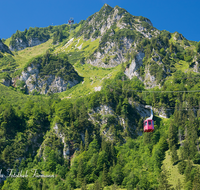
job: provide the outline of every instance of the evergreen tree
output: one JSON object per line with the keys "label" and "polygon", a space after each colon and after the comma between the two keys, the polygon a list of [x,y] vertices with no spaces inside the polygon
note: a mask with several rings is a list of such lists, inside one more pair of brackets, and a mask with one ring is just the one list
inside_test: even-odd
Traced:
{"label": "evergreen tree", "polygon": [[99,181],[100,180],[96,180],[94,186],[94,188],[92,189],[97,190],[101,190],[101,185]]}
{"label": "evergreen tree", "polygon": [[87,151],[89,143],[89,137],[88,130],[86,128],[85,137],[85,151]]}
{"label": "evergreen tree", "polygon": [[111,144],[111,161],[112,159],[114,163],[116,160],[116,152],[113,142]]}
{"label": "evergreen tree", "polygon": [[182,189],[182,185],[179,178],[178,179],[178,184],[177,184],[175,189],[177,190],[181,190]]}
{"label": "evergreen tree", "polygon": [[198,168],[193,181],[193,190],[200,190],[200,173],[199,168]]}
{"label": "evergreen tree", "polygon": [[184,190],[192,190],[193,187],[191,186],[193,185],[191,181],[189,179],[189,182],[188,180],[186,184],[185,182],[185,185]]}
{"label": "evergreen tree", "polygon": [[196,46],[196,49],[199,54],[200,52],[200,42],[198,42]]}
{"label": "evergreen tree", "polygon": [[169,148],[171,152],[172,150],[173,145],[175,145],[176,147],[178,140],[178,134],[177,127],[173,124],[172,123],[171,121],[169,128],[168,136],[169,140]]}
{"label": "evergreen tree", "polygon": [[197,133],[197,131],[198,127],[196,125],[195,118],[193,110],[190,110],[189,115],[189,122],[188,133],[187,137],[189,141],[189,154],[191,158],[195,158],[194,157],[197,152],[197,148],[196,143],[198,138]]}
{"label": "evergreen tree", "polygon": [[79,162],[78,169],[77,178],[80,182],[82,185],[84,178],[84,168],[82,158]]}
{"label": "evergreen tree", "polygon": [[103,169],[102,180],[102,184],[104,187],[108,185],[108,174],[107,169],[105,164],[104,162]]}
{"label": "evergreen tree", "polygon": [[177,146],[173,145],[171,155],[171,160],[173,164],[178,161],[179,158],[178,157],[176,147]]}
{"label": "evergreen tree", "polygon": [[189,146],[189,142],[188,138],[186,138],[183,144],[183,151],[181,152],[183,152],[182,156],[183,158],[181,159],[187,159],[189,157],[190,153]]}
{"label": "evergreen tree", "polygon": [[184,174],[185,174],[185,179],[186,181],[190,181],[191,179],[191,178],[192,164],[190,160],[188,159],[186,167]]}
{"label": "evergreen tree", "polygon": [[121,185],[122,182],[124,177],[122,170],[122,166],[119,164],[117,164],[113,169],[112,175],[112,179],[117,185]]}
{"label": "evergreen tree", "polygon": [[87,188],[86,179],[84,177],[84,180],[81,186],[81,190],[87,190]]}
{"label": "evergreen tree", "polygon": [[79,150],[80,148],[80,152],[83,152],[84,150],[83,146],[83,142],[81,140],[80,146]]}
{"label": "evergreen tree", "polygon": [[180,174],[184,174],[184,172],[186,167],[186,163],[183,159],[182,161],[178,163],[178,169]]}
{"label": "evergreen tree", "polygon": [[171,186],[173,185],[169,184],[169,183],[167,179],[168,178],[168,174],[167,170],[165,170],[164,164],[162,167],[162,170],[159,176],[158,180],[159,184],[158,189],[161,190],[167,190],[171,189]]}

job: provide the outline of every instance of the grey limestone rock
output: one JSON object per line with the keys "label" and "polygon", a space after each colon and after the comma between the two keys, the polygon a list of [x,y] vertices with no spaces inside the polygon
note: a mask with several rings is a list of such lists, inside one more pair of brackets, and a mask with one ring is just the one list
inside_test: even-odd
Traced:
{"label": "grey limestone rock", "polygon": [[16,41],[14,46],[10,45],[12,46],[9,47],[11,51],[13,51],[18,50],[16,51],[22,50],[28,47],[31,47],[39,45],[42,43],[46,42],[48,39],[45,39],[41,40],[37,38],[31,38],[27,41],[24,40],[20,38],[16,38],[15,41]]}
{"label": "grey limestone rock", "polygon": [[144,53],[140,51],[136,56],[135,59],[133,59],[129,67],[129,69],[128,67],[125,71],[125,75],[130,79],[132,79],[134,75],[135,76],[138,76],[137,70],[143,65],[143,62],[142,61],[145,56],[145,55]]}
{"label": "grey limestone rock", "polygon": [[20,80],[24,81],[26,84],[27,93],[31,93],[34,89],[35,90],[42,94],[47,94],[48,92],[53,93],[62,92],[66,90],[68,89],[66,88],[70,88],[78,83],[78,81],[76,80],[68,81],[64,81],[61,77],[53,75],[48,75],[44,77],[43,78],[39,76],[39,64],[35,65],[31,64],[27,69],[26,71],[23,71],[21,77],[20,75]]}

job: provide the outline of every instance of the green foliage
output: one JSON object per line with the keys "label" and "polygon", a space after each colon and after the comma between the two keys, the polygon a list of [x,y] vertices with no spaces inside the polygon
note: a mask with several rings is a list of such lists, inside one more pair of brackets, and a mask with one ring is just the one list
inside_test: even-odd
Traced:
{"label": "green foliage", "polygon": [[163,166],[162,171],[161,173],[160,173],[158,181],[159,181],[159,185],[158,189],[161,189],[159,190],[163,189],[167,190],[171,189],[171,186],[173,185],[170,185],[167,178],[169,174],[167,172]]}
{"label": "green foliage", "polygon": [[191,56],[187,56],[183,59],[187,62],[191,62],[193,58]]}
{"label": "green foliage", "polygon": [[25,43],[28,45],[29,40],[35,38],[39,39],[41,41],[47,41],[50,37],[49,33],[47,29],[48,28],[40,28],[36,27],[34,28],[30,27],[28,30],[26,29],[22,32],[17,30],[17,32],[11,36],[11,40],[9,45],[15,48],[17,42],[16,39],[20,39]]}
{"label": "green foliage", "polygon": [[136,38],[137,34],[133,30],[127,29],[123,29],[119,30],[112,35],[111,36],[109,35],[113,32],[110,28],[103,36],[101,39],[99,46],[99,50],[101,50],[101,48],[103,48],[108,41],[113,41],[117,42],[117,43],[120,49],[121,47],[122,49],[123,41],[122,39],[126,37],[126,38],[134,40]]}
{"label": "green foliage", "polygon": [[16,83],[17,86],[20,87],[24,87],[25,83],[25,82],[21,80],[17,80]]}
{"label": "green foliage", "polygon": [[11,79],[10,75],[6,72],[5,72],[0,75],[0,79],[8,80],[12,80]]}
{"label": "green foliage", "polygon": [[12,55],[6,55],[1,58],[0,59],[0,69],[4,70],[10,72],[8,71],[12,71],[15,70],[18,65]]}
{"label": "green foliage", "polygon": [[177,144],[178,140],[178,132],[177,127],[173,124],[171,123],[169,127],[168,137],[169,141],[169,148],[172,152],[174,146],[174,148],[175,148]]}
{"label": "green foliage", "polygon": [[117,5],[117,6],[114,7],[118,9],[118,14],[121,15],[125,13],[127,11],[125,9],[121,8]]}
{"label": "green foliage", "polygon": [[164,72],[162,66],[159,65],[155,62],[151,62],[150,64],[150,68],[149,71],[150,69],[150,74],[154,76],[155,76],[156,80],[157,78],[158,83],[162,80],[164,76]]}
{"label": "green foliage", "polygon": [[199,54],[200,52],[200,42],[198,42],[196,46],[196,49]]}
{"label": "green foliage", "polygon": [[142,26],[148,30],[152,29],[153,27],[148,23],[144,21],[142,21]]}
{"label": "green foliage", "polygon": [[185,171],[184,171],[186,179],[186,182],[190,181],[192,179],[191,176],[192,178],[191,174],[192,168],[192,164],[190,160],[188,160],[187,163]]}
{"label": "green foliage", "polygon": [[[129,13],[125,13],[122,18],[122,21],[127,24],[132,25],[134,22],[134,16],[133,16]],[[120,15],[119,12],[118,14]]]}
{"label": "green foliage", "polygon": [[194,164],[200,164],[200,154],[197,152],[193,159]]}
{"label": "green foliage", "polygon": [[69,37],[69,33],[64,32],[66,33],[64,35],[63,32],[60,28],[60,30],[55,31],[53,37],[53,44],[55,44],[63,41],[63,39],[65,39]]}
{"label": "green foliage", "polygon": [[122,166],[119,164],[117,164],[114,168],[112,174],[112,179],[114,182],[115,183],[118,185],[120,185],[122,183],[124,176],[123,178]]}
{"label": "green foliage", "polygon": [[100,34],[101,34],[99,30],[96,30],[92,36],[92,38],[96,38],[100,36]]}
{"label": "green foliage", "polygon": [[70,52],[68,55],[69,62],[72,64],[74,64],[78,61],[83,59],[84,58],[83,55],[83,51],[78,51],[80,52],[74,51],[76,52]]}
{"label": "green foliage", "polygon": [[172,146],[171,159],[172,163],[175,164],[178,160],[179,159],[177,153],[176,146],[174,145]]}
{"label": "green foliage", "polygon": [[184,173],[186,166],[186,162],[184,161],[180,161],[178,164],[178,169],[180,174],[184,174]]}
{"label": "green foliage", "polygon": [[38,64],[40,65],[39,70],[39,76],[43,77],[43,78],[48,75],[53,75],[58,76],[65,80],[65,81],[69,81],[69,80],[73,81],[74,79],[79,81],[81,79],[76,72],[73,67],[68,61],[68,56],[67,58],[66,54],[60,54],[57,56],[51,54],[47,51],[45,55],[35,58],[28,63],[24,69],[26,70],[28,66],[32,65],[30,64],[36,65],[34,64]]}
{"label": "green foliage", "polygon": [[161,33],[161,35],[170,39],[171,37],[171,33],[169,31],[163,30]]}
{"label": "green foliage", "polygon": [[4,57],[3,56],[2,52],[0,52],[0,58]]}
{"label": "green foliage", "polygon": [[162,48],[161,47],[160,52],[163,56],[165,56],[165,52],[164,48]]}

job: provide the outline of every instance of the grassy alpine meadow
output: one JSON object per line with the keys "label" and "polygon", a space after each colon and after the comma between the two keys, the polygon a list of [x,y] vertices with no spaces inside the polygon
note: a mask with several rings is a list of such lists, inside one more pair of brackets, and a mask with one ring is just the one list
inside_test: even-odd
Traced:
{"label": "grassy alpine meadow", "polygon": [[[163,164],[165,168],[168,173],[168,177],[169,183],[173,185],[173,186],[175,189],[178,184],[178,179],[180,180],[181,184],[184,184],[184,175],[183,175],[179,173],[177,164],[175,165],[172,164],[171,158],[170,151],[166,151],[165,156],[165,160],[164,158]],[[184,189],[184,187],[183,185],[181,189]]]}
{"label": "grassy alpine meadow", "polygon": [[121,69],[121,65],[118,65],[118,66],[114,68],[110,68],[106,69],[106,68],[95,67],[89,64],[80,64],[79,62],[74,65],[75,70],[77,71],[80,76],[84,78],[82,82],[73,87],[66,91],[59,94],[59,97],[64,98],[75,98],[79,97],[86,96],[91,93],[98,89],[98,87],[102,88],[101,87],[104,79],[109,79],[107,78],[113,79],[120,70]]}
{"label": "grassy alpine meadow", "polygon": [[19,65],[18,68],[23,68],[29,60],[39,55],[45,54],[48,49],[53,47],[52,43],[52,39],[49,39],[48,41],[37,46],[32,47],[28,47],[22,50],[18,51],[14,53],[14,59],[15,59],[17,64]]}

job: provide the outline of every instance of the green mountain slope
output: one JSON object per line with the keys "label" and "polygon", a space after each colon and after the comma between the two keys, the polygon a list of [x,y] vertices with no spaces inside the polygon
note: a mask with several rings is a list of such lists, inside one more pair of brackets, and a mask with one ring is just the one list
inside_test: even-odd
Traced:
{"label": "green mountain slope", "polygon": [[[200,42],[189,41],[177,32],[160,31],[154,28],[150,20],[144,17],[133,16],[123,9],[117,6],[113,8],[106,4],[99,11],[80,23],[72,25],[51,26],[44,28],[30,28],[22,32],[18,31],[4,42],[11,49],[12,53],[2,51],[0,59],[0,129],[0,168],[5,176],[9,175],[8,168],[13,168],[14,173],[24,175],[28,171],[24,178],[16,176],[0,179],[0,189],[123,189],[197,189],[200,185],[199,176],[200,156],[199,152],[200,120]],[[153,133],[143,133],[143,122],[151,113],[143,106],[148,105],[153,106],[155,130]],[[53,87],[58,86],[60,90],[53,90],[45,95],[52,85],[48,84],[51,77],[55,77]],[[66,87],[65,83],[74,80],[79,81],[73,85]],[[31,91],[33,95],[28,94],[27,88]]]}

